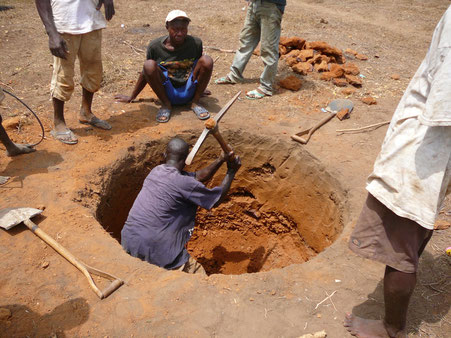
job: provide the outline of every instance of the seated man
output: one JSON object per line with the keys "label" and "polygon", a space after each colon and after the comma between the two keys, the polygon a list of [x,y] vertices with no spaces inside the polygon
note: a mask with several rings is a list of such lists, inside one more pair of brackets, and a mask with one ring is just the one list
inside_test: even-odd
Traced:
{"label": "seated man", "polygon": [[[6,155],[11,157],[36,151],[36,150],[28,145],[17,144],[13,143],[7,134],[1,123],[2,123],[2,118],[0,114],[0,139],[1,143],[5,146],[6,150]],[[0,176],[0,185],[5,184],[10,178],[6,176]],[[1,88],[0,89],[0,103],[2,102],[5,96]]]}
{"label": "seated man", "polygon": [[168,143],[165,155],[166,163],[153,168],[145,180],[142,189],[138,195],[130,211],[121,234],[122,247],[133,256],[167,269],[176,269],[193,273],[204,270],[188,253],[185,246],[191,236],[194,226],[196,211],[198,206],[208,209],[215,207],[220,204],[229,190],[233,179],[241,164],[239,157],[227,161],[228,172],[220,185],[208,190],[202,182],[208,181],[216,172],[225,161],[226,156],[224,154],[208,166],[194,173],[190,173],[183,171],[189,150],[188,144],[180,138],[174,138]]}
{"label": "seated man", "polygon": [[191,108],[200,120],[210,118],[209,112],[199,104],[200,97],[204,92],[209,82],[212,73],[213,63],[211,57],[203,54],[202,40],[187,34],[190,20],[184,11],[172,10],[166,18],[166,28],[170,34],[151,41],[147,49],[147,59],[144,64],[143,70],[138,79],[131,96],[121,95],[115,95],[116,100],[120,102],[133,102],[148,82],[162,104],[157,114],[156,120],[161,123],[169,121],[172,105],[181,105],[191,102]]}

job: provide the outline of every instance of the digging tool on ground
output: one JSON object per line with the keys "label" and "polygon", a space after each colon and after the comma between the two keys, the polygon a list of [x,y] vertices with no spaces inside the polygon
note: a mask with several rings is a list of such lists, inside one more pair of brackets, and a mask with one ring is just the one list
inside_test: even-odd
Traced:
{"label": "digging tool on ground", "polygon": [[[103,299],[107,297],[125,283],[121,279],[102,271],[89,266],[80,261],[62,246],[29,219],[43,212],[41,209],[25,208],[9,208],[0,210],[0,227],[9,230],[13,227],[23,222],[30,230],[81,271],[88,280],[91,287],[100,299]],[[91,274],[97,275],[103,277],[112,281],[109,286],[102,290],[98,288],[92,278]]]}
{"label": "digging tool on ground", "polygon": [[205,124],[213,127],[211,128],[205,127],[201,134],[199,138],[196,142],[191,151],[188,155],[185,161],[185,165],[190,165],[193,159],[203,142],[205,140],[209,133],[213,133],[216,138],[220,144],[222,148],[226,154],[230,153],[231,149],[226,143],[220,134],[217,125],[223,116],[237,99],[240,96],[241,92],[239,91],[216,115],[212,120],[214,121],[214,125],[209,119]]}
{"label": "digging tool on ground", "polygon": [[[352,101],[347,99],[336,99],[331,101],[329,105],[325,109],[328,115],[318,122],[317,124],[310,128],[304,130],[291,136],[292,139],[303,144],[307,144],[309,140],[313,133],[323,125],[333,118],[338,112],[344,109],[348,109],[349,114],[353,109],[354,105]],[[307,135],[307,137],[303,138],[304,135]]]}

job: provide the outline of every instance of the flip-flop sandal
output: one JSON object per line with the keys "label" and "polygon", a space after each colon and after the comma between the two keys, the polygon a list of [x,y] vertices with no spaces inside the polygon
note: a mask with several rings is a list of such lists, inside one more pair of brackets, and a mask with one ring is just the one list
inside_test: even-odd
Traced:
{"label": "flip-flop sandal", "polygon": [[7,183],[10,178],[9,176],[0,176],[0,185],[3,185]]}
{"label": "flip-flop sandal", "polygon": [[160,123],[166,123],[169,121],[171,114],[171,110],[167,108],[163,107],[159,109],[156,116],[156,121]]}
{"label": "flip-flop sandal", "polygon": [[256,90],[252,90],[246,93],[246,98],[252,100],[256,100],[264,98],[264,97],[268,95],[261,93],[255,89]]}
{"label": "flip-flop sandal", "polygon": [[67,131],[59,132],[55,132],[57,131],[53,130],[49,133],[57,140],[61,142],[66,144],[73,145],[78,143],[78,140],[73,132],[69,129],[65,130]]}
{"label": "flip-flop sandal", "polygon": [[81,124],[90,125],[97,128],[105,130],[109,130],[112,129],[111,125],[105,121],[100,119],[96,117],[94,117],[89,121],[83,121],[79,120],[79,121]]}
{"label": "flip-flop sandal", "polygon": [[219,78],[215,80],[215,84],[221,85],[222,84],[236,84],[236,82],[232,81],[228,76],[224,76],[224,77]]}
{"label": "flip-flop sandal", "polygon": [[[198,105],[190,109],[192,109],[192,110],[200,120],[205,120],[209,118],[210,118],[210,113],[203,107]],[[205,116],[201,116],[202,114],[206,114]]]}

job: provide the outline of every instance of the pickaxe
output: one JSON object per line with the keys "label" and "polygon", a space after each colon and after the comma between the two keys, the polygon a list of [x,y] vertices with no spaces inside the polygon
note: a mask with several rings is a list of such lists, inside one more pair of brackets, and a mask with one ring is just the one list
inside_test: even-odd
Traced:
{"label": "pickaxe", "polygon": [[199,138],[196,142],[191,151],[188,155],[185,161],[186,166],[192,163],[194,157],[207,136],[211,133],[217,140],[226,155],[232,152],[232,148],[227,144],[219,132],[218,125],[219,121],[232,105],[240,95],[242,91],[240,91],[216,114],[217,115],[213,118],[208,119],[205,123],[205,127]]}

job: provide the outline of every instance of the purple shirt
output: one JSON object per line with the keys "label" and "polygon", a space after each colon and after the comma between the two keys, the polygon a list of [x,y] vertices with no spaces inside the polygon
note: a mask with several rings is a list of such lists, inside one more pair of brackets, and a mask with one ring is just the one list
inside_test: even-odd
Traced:
{"label": "purple shirt", "polygon": [[184,245],[190,240],[198,205],[206,209],[211,209],[221,196],[222,188],[218,186],[210,190],[194,178],[195,173],[180,172],[174,167],[163,164],[154,168],[145,179],[143,186],[132,207],[121,233],[122,247],[133,256],[137,257],[164,268],[169,269],[176,268],[186,263],[190,257]]}

